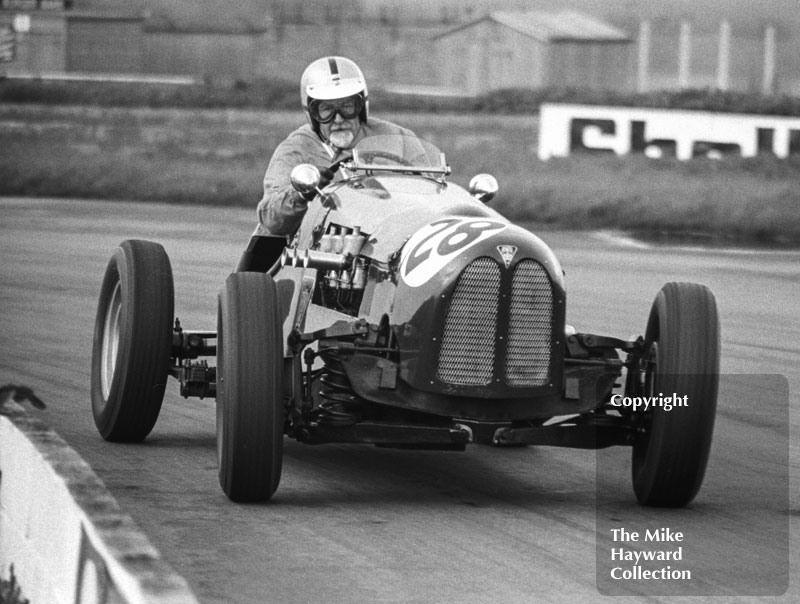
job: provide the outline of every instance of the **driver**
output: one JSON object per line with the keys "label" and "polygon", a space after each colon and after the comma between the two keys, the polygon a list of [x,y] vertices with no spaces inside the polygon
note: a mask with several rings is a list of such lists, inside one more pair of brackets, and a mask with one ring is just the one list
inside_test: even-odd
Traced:
{"label": "driver", "polygon": [[387,121],[368,116],[369,110],[368,89],[363,73],[353,61],[342,57],[332,56],[318,59],[310,64],[302,75],[300,84],[301,104],[307,118],[307,123],[293,131],[276,149],[268,165],[263,182],[264,194],[258,205],[258,226],[254,235],[291,235],[298,229],[312,196],[304,197],[291,186],[290,175],[292,169],[300,163],[311,163],[319,168],[321,176],[320,189],[332,181],[339,162],[350,157],[350,150],[365,136],[385,134],[400,134],[414,136],[413,132]]}

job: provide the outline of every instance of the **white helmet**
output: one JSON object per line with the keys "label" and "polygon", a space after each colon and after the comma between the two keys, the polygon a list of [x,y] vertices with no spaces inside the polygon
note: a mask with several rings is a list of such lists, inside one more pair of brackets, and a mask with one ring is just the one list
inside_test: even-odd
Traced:
{"label": "white helmet", "polygon": [[365,78],[359,67],[352,60],[342,57],[332,56],[318,59],[310,64],[302,74],[300,84],[301,104],[308,116],[314,131],[319,133],[319,122],[312,117],[309,106],[314,100],[335,100],[357,95],[361,98],[362,108],[359,117],[362,122],[366,122],[368,114],[368,90]]}

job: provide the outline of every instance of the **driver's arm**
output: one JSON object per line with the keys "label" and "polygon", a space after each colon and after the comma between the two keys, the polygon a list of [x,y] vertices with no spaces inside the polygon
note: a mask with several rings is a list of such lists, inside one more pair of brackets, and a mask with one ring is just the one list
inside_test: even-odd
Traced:
{"label": "driver's arm", "polygon": [[[329,163],[318,141],[300,136],[293,135],[279,145],[276,149],[269,163],[263,181],[263,195],[257,207],[258,223],[257,234],[274,235],[293,234],[298,228],[307,210],[308,200],[292,187],[290,175],[293,168],[302,163],[311,163],[322,167]],[[325,180],[327,174],[322,174],[324,180],[320,183],[323,187],[330,179]]]}
{"label": "driver's arm", "polygon": [[277,151],[265,174],[263,182],[263,195],[257,207],[259,227],[266,234],[278,235],[294,233],[298,228],[307,209],[308,201],[292,187],[289,176],[293,167],[302,161],[292,161],[285,157],[278,157]]}

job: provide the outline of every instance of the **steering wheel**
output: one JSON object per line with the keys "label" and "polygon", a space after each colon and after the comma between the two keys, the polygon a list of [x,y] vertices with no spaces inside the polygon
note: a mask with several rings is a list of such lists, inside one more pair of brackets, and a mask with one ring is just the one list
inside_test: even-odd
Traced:
{"label": "steering wheel", "polygon": [[379,150],[374,150],[362,154],[361,159],[368,161],[371,163],[377,158],[384,159],[403,166],[410,166],[414,165],[404,158],[396,154],[387,151]]}

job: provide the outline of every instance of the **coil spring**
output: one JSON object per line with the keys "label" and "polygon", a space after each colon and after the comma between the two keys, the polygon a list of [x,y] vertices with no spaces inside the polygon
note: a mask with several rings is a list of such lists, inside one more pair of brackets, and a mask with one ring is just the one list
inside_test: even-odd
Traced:
{"label": "coil spring", "polygon": [[317,421],[321,424],[337,426],[346,426],[355,424],[362,419],[361,408],[361,399],[355,394],[347,377],[337,351],[326,351],[320,354],[325,362],[320,379],[321,388],[319,394],[321,400],[317,408]]}

